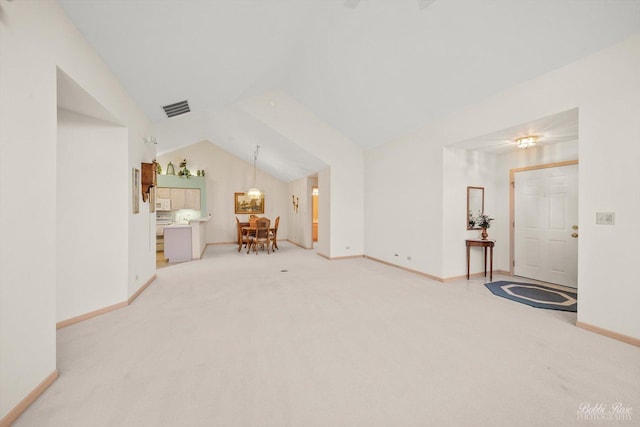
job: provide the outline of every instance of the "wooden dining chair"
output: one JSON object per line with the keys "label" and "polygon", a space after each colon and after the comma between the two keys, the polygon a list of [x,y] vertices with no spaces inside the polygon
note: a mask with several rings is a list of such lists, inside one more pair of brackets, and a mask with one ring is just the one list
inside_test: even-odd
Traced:
{"label": "wooden dining chair", "polygon": [[247,237],[252,235],[255,233],[256,223],[259,218],[255,215],[250,215],[248,223],[244,223],[244,227],[248,227],[248,231],[246,228],[244,232]]}
{"label": "wooden dining chair", "polygon": [[242,248],[243,245],[248,246],[249,242],[248,235],[244,233],[242,229],[243,225],[238,218],[239,217],[236,217],[237,225],[237,234],[238,248],[238,252],[240,252]]}
{"label": "wooden dining chair", "polygon": [[258,250],[258,246],[259,244],[262,248],[266,245],[268,255],[270,252],[270,245],[271,239],[269,230],[270,226],[270,220],[266,218],[259,218],[256,223],[256,227],[255,234],[249,236],[249,247],[247,253],[248,253],[253,249],[257,256]]}
{"label": "wooden dining chair", "polygon": [[258,221],[259,217],[255,216],[256,215],[251,215],[249,219],[249,227],[251,228],[255,228],[256,226],[256,222]]}
{"label": "wooden dining chair", "polygon": [[272,241],[272,251],[275,251],[276,249],[280,250],[279,249],[277,245],[277,233],[279,225],[280,217],[279,215],[275,220],[275,224],[274,228],[272,232],[270,232],[270,236]]}

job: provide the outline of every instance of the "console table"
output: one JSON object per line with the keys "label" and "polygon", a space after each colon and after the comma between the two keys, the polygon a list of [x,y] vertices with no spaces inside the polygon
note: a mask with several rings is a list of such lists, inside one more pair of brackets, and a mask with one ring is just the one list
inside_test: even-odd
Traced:
{"label": "console table", "polygon": [[487,272],[487,249],[489,249],[490,257],[490,281],[492,281],[493,259],[493,249],[495,245],[495,241],[493,240],[471,239],[467,239],[466,242],[467,268],[467,280],[469,280],[470,274],[470,247],[479,247],[484,248],[484,275],[486,278]]}

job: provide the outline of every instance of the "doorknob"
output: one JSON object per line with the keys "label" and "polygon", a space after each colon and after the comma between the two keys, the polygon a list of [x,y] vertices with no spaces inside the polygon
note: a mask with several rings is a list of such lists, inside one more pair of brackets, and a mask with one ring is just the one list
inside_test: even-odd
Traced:
{"label": "doorknob", "polygon": [[578,237],[578,233],[573,233],[572,232],[571,237],[576,238]]}

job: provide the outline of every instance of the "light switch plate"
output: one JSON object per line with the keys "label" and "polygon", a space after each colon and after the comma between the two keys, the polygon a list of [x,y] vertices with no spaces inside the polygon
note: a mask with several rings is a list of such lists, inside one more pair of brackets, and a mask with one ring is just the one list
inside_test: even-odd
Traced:
{"label": "light switch plate", "polygon": [[614,225],[615,223],[615,213],[613,212],[597,212],[596,219],[596,224],[609,225]]}

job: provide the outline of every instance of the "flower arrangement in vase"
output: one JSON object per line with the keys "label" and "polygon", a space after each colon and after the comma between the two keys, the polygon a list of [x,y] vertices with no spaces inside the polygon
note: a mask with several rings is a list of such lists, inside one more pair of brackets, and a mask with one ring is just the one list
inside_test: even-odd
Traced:
{"label": "flower arrangement in vase", "polygon": [[495,219],[488,216],[490,215],[483,213],[476,217],[471,219],[474,225],[482,229],[482,233],[481,234],[482,240],[486,240],[488,236],[487,229],[491,227],[491,222]]}

